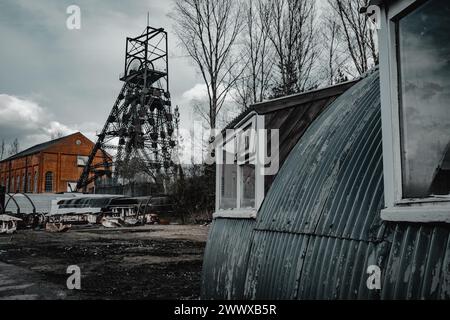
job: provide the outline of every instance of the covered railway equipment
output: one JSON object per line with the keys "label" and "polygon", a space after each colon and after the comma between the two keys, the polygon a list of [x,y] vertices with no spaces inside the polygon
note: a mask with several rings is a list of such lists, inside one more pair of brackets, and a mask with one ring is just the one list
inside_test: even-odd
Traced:
{"label": "covered railway equipment", "polygon": [[103,219],[114,219],[118,221],[117,226],[153,224],[159,223],[159,214],[168,217],[173,217],[173,208],[170,196],[163,195],[133,198],[115,195],[91,195],[71,193],[59,194],[37,195],[19,193],[15,194],[5,193],[6,200],[4,204],[0,203],[0,215],[7,215],[15,221],[18,221],[18,229],[37,228],[44,227],[47,223],[54,224],[77,225],[89,225],[102,224]]}

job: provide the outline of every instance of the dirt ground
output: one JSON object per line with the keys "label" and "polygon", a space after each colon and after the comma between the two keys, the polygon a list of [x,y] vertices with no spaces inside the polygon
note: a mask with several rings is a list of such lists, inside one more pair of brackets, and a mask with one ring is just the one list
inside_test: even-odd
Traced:
{"label": "dirt ground", "polygon": [[[21,231],[13,235],[0,235],[0,299],[199,299],[202,261],[208,228],[204,226],[157,225],[143,227],[108,229],[102,227],[73,229],[66,233],[59,234],[31,230]],[[81,290],[68,290],[66,284],[67,276],[66,272],[69,265],[78,265],[81,270]]]}

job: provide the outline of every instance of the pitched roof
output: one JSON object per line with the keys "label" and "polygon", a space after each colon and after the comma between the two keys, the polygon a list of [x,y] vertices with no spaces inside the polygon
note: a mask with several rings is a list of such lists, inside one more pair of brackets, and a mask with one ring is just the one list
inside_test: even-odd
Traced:
{"label": "pitched roof", "polygon": [[67,138],[75,135],[79,134],[83,135],[79,132],[77,132],[63,137],[52,140],[39,144],[38,144],[18,153],[0,161],[0,163],[13,160],[16,159],[26,156],[32,155],[42,151],[54,145]]}
{"label": "pitched roof", "polygon": [[356,83],[361,80],[361,77],[352,80],[322,88],[312,90],[268,100],[254,104],[249,107],[228,123],[224,129],[231,129],[248,116],[252,112],[254,111],[259,114],[265,114],[286,108],[290,108],[314,101],[328,98],[334,96],[339,96]]}

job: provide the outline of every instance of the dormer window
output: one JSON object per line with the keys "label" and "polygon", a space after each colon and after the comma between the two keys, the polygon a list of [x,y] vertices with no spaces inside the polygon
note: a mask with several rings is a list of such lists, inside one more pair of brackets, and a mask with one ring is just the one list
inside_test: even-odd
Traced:
{"label": "dormer window", "polygon": [[236,140],[234,135],[227,141],[225,141],[222,152],[223,156],[223,161],[221,165],[221,193],[220,200],[219,209],[224,210],[232,209],[237,208],[237,168],[235,156],[236,144]]}
{"label": "dormer window", "polygon": [[388,3],[382,10],[380,37],[380,51],[381,93],[383,128],[383,148],[386,209],[381,213],[384,219],[393,221],[432,222],[450,222],[450,2],[442,0],[414,1],[406,0]]}
{"label": "dormer window", "polygon": [[260,173],[264,171],[264,163],[257,160],[257,148],[261,148],[265,145],[262,141],[258,144],[257,140],[263,138],[257,132],[257,128],[262,129],[264,125],[264,117],[251,113],[234,127],[226,130],[222,136],[222,141],[217,145],[216,154],[221,154],[222,156],[217,163],[217,174],[216,189],[217,189],[215,217],[248,218],[254,218],[264,197],[264,176]]}

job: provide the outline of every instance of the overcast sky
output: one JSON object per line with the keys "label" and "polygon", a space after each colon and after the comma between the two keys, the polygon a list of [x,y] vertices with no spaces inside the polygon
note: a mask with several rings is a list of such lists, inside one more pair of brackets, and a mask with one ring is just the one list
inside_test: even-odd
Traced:
{"label": "overcast sky", "polygon": [[[202,81],[191,62],[179,48],[179,43],[172,31],[172,22],[168,16],[172,6],[173,1],[151,0],[99,0],[95,1],[83,0],[76,1],[58,0],[0,0],[0,138],[9,141],[17,137],[22,150],[36,143],[48,141],[52,133],[59,131],[65,134],[80,131],[95,141],[95,132],[100,131],[109,113],[122,85],[118,78],[123,69],[126,36],[139,36],[145,28],[148,10],[150,14],[150,25],[154,27],[164,27],[169,33],[170,56],[169,61],[172,100],[174,104],[180,105],[182,116],[182,126],[190,128],[192,121],[192,110],[189,102],[202,96]],[[81,30],[67,30],[66,25],[67,16],[66,8],[74,3],[81,8]]]}

